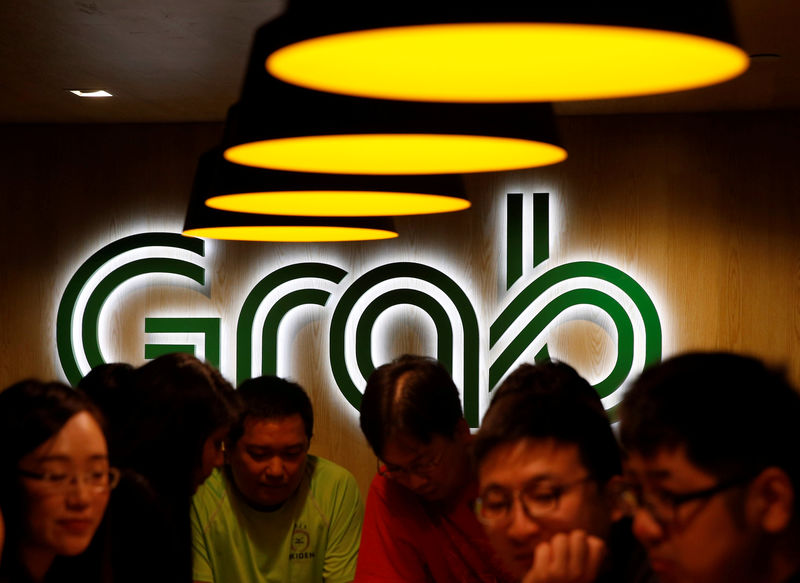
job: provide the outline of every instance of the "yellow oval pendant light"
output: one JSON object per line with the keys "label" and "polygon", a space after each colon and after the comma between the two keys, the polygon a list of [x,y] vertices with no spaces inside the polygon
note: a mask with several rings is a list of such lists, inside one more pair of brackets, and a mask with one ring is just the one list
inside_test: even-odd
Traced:
{"label": "yellow oval pendant light", "polygon": [[241,101],[231,108],[223,141],[226,159],[237,164],[286,171],[337,174],[410,175],[455,174],[523,169],[555,164],[567,158],[566,150],[559,144],[550,104],[441,104],[348,97],[299,88],[272,79],[261,69],[248,75]]}
{"label": "yellow oval pendant light", "polygon": [[239,164],[293,171],[355,174],[443,174],[512,170],[549,165],[566,159],[566,151],[559,146],[539,141],[493,136],[442,134],[398,134],[351,134],[308,136],[256,141],[229,148],[225,154],[226,159]]}
{"label": "yellow oval pendant light", "polygon": [[420,214],[437,214],[463,210],[470,207],[469,201],[455,197],[407,192],[336,190],[329,188],[325,190],[271,191],[265,190],[214,196],[205,201],[207,206],[221,210],[262,214],[279,214],[299,216],[396,216]]}
{"label": "yellow oval pendant light", "polygon": [[[332,242],[377,240],[395,238],[397,234],[391,218],[382,216],[291,216],[287,214],[273,214],[245,212],[233,212],[235,205],[228,211],[210,207],[205,204],[209,198],[219,193],[225,179],[230,180],[231,176],[219,171],[226,164],[218,151],[213,150],[200,157],[183,230],[183,235],[226,240],[279,242]],[[236,191],[236,184],[227,184],[228,188]],[[267,181],[263,186],[269,186]]]}
{"label": "yellow oval pendant light", "polygon": [[252,221],[240,221],[246,224],[238,226],[219,224],[200,227],[185,227],[182,234],[188,236],[235,241],[299,243],[316,242],[335,242],[381,240],[398,237],[396,232],[382,228],[363,226],[332,225],[330,221],[318,221],[314,224],[299,224],[286,218],[280,221],[259,219],[254,217]]}
{"label": "yellow oval pendant light", "polygon": [[294,0],[284,15],[261,29],[265,47],[262,55],[267,71],[281,80],[312,89],[357,96],[417,101],[493,103],[598,99],[656,94],[701,87],[725,81],[742,73],[748,66],[747,55],[735,45],[727,5],[719,0],[656,2],[593,2],[586,0],[553,0],[549,2],[496,1],[477,6],[472,3],[416,2],[392,3],[388,9],[381,2]]}
{"label": "yellow oval pendant light", "polygon": [[465,195],[463,181],[459,175],[411,176],[377,176],[288,172],[246,167],[224,160],[218,148],[202,155],[198,167],[196,187],[204,205],[217,210],[259,214],[317,217],[321,216],[338,217],[398,216],[420,214],[433,214],[460,211],[471,206]]}

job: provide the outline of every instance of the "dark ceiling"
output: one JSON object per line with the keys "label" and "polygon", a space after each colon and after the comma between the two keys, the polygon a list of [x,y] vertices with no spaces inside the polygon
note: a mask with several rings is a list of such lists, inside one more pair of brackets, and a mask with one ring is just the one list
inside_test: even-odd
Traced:
{"label": "dark ceiling", "polygon": [[[286,2],[280,0],[8,0],[0,18],[0,123],[47,123],[178,122],[223,121],[228,106],[237,100],[252,36],[258,26],[282,12]],[[797,31],[800,20],[800,0],[730,0],[742,47],[751,55],[768,55],[754,58],[749,70],[740,78],[715,87],[664,96],[558,104],[555,111],[563,115],[800,109],[800,44]],[[104,88],[115,95],[108,99],[80,99],[66,90]]]}

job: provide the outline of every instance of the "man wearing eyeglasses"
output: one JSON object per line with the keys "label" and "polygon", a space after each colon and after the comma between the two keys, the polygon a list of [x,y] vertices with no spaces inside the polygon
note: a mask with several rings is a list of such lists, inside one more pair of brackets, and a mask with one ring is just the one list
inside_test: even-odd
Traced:
{"label": "man wearing eyeglasses", "polygon": [[615,494],[621,480],[620,452],[599,397],[594,389],[570,367],[564,363],[547,362],[537,365],[521,365],[498,388],[475,439],[474,452],[479,477],[480,491],[476,512],[498,554],[518,581],[526,583],[588,583],[592,582],[641,583],[653,580],[642,549],[633,538],[629,521],[620,521],[622,514],[615,508]]}
{"label": "man wearing eyeglasses", "polygon": [[800,487],[800,397],[780,374],[754,359],[726,353],[690,353],[673,358],[644,372],[627,394],[622,407],[621,441],[629,456],[626,466],[629,483],[624,496],[633,517],[634,533],[646,548],[653,568],[664,583],[784,583],[800,581],[800,517],[797,510]]}
{"label": "man wearing eyeglasses", "polygon": [[509,579],[495,558],[484,532],[474,514],[473,503],[477,493],[477,484],[470,462],[470,430],[463,416],[458,391],[446,369],[438,362],[430,358],[406,355],[378,368],[369,377],[362,401],[360,422],[363,433],[379,460],[379,469],[370,486],[355,581],[361,583],[501,583]]}

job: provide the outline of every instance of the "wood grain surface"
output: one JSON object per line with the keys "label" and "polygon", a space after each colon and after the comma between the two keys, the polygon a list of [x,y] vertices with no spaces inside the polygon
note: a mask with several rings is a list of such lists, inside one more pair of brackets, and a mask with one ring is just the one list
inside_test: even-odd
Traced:
{"label": "wood grain surface", "polygon": [[[503,205],[507,192],[549,192],[552,217],[548,265],[588,259],[613,265],[632,275],[648,292],[662,315],[665,356],[687,350],[732,350],[756,355],[786,369],[794,384],[800,384],[800,173],[796,161],[800,135],[800,114],[789,112],[709,115],[559,117],[569,160],[551,168],[466,177],[473,208],[451,215],[397,218],[400,238],[385,242],[324,245],[209,242],[205,262],[210,278],[206,292],[167,280],[130,282],[103,313],[101,332],[106,359],[143,363],[144,318],[169,315],[223,317],[222,372],[233,381],[235,315],[255,283],[279,266],[305,261],[325,261],[348,271],[340,286],[332,286],[331,306],[358,276],[389,261],[413,261],[434,266],[450,275],[467,293],[481,322],[491,322],[508,297],[504,282]],[[55,312],[65,285],[80,264],[102,246],[132,233],[157,230],[180,231],[198,155],[215,144],[222,128],[214,123],[177,125],[3,126],[0,141],[0,191],[2,195],[0,338],[0,387],[29,376],[64,379],[55,349]],[[312,450],[351,469],[365,492],[376,463],[359,431],[357,413],[335,387],[328,359],[330,306],[309,306],[292,313],[291,330],[279,336],[279,374],[293,378],[307,388],[315,405],[316,421]],[[606,375],[616,349],[612,335],[599,323],[565,319],[554,324],[547,340],[553,354],[569,362],[591,380]],[[405,352],[434,352],[428,316],[411,307],[388,313],[382,339],[373,339],[373,358],[381,361]],[[482,350],[488,350],[488,330],[482,330]]]}

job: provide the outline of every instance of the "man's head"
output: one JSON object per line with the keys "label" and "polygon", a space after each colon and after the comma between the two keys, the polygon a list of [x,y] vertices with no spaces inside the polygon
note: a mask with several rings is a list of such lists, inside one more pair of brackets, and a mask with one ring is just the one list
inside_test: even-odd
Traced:
{"label": "man's head", "polygon": [[749,581],[758,582],[781,581],[800,565],[797,555],[798,531],[795,507],[800,475],[800,397],[781,376],[754,359],[726,353],[692,353],[672,358],[645,371],[626,395],[621,412],[621,441],[629,457],[625,466],[631,482],[631,509],[634,516],[634,532],[647,549],[652,564],[662,581],[699,583]]}
{"label": "man's head", "polygon": [[297,489],[302,480],[308,450],[313,430],[313,412],[309,398],[299,385],[274,376],[265,376],[248,380],[241,384],[237,391],[242,401],[244,411],[230,432],[226,447],[231,475],[238,491],[249,504],[257,508],[268,509],[278,506],[287,500]]}
{"label": "man's head", "polygon": [[474,451],[480,486],[479,516],[495,549],[510,571],[520,578],[531,569],[535,546],[559,533],[567,533],[580,529],[593,536],[607,538],[612,520],[609,490],[621,472],[620,454],[601,402],[595,390],[569,366],[561,363],[548,362],[537,365],[522,365],[498,388],[474,442]]}
{"label": "man's head", "polygon": [[463,487],[468,478],[469,462],[467,448],[469,429],[463,417],[458,391],[449,373],[438,361],[426,357],[405,355],[376,369],[369,377],[361,404],[360,426],[373,451],[385,464],[384,474],[428,500],[445,500]]}

